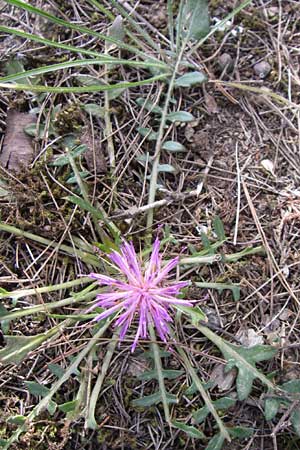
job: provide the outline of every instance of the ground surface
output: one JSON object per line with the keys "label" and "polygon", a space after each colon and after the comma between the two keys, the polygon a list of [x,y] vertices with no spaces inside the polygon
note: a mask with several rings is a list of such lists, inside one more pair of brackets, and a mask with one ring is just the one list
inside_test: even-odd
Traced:
{"label": "ground surface", "polygon": [[[203,250],[201,232],[206,232],[214,240],[211,229],[213,219],[217,214],[222,220],[227,238],[221,249],[222,254],[238,253],[248,247],[264,246],[265,251],[235,261],[182,268],[181,276],[195,281],[240,283],[242,296],[235,302],[230,291],[221,292],[193,287],[188,295],[199,300],[212,325],[228,340],[237,339],[246,346],[252,340],[278,348],[277,357],[259,366],[266,373],[274,372],[274,379],[280,384],[300,377],[298,346],[299,341],[300,181],[299,98],[300,11],[296,1],[283,2],[260,0],[235,16],[233,27],[212,36],[192,57],[207,75],[209,81],[205,86],[175,90],[175,108],[191,112],[196,120],[190,123],[171,127],[171,137],[186,146],[187,153],[162,152],[161,163],[172,165],[172,173],[160,172],[157,200],[167,199],[166,204],[154,210],[154,230],[161,223],[175,237],[166,248],[167,257]],[[131,214],[132,208],[147,205],[149,168],[145,165],[145,155],[154,151],[153,142],[142,140],[137,127],[156,126],[154,117],[135,102],[140,96],[159,104],[163,85],[159,82],[151,85],[133,88],[111,101],[111,121],[116,159],[115,169],[110,167],[104,117],[87,114],[83,106],[91,103],[103,106],[103,94],[41,94],[1,91],[2,152],[13,144],[13,152],[35,146],[30,164],[25,160],[21,171],[18,156],[11,155],[2,163],[1,176],[8,194],[1,197],[1,221],[54,242],[81,247],[98,241],[95,228],[87,213],[66,200],[67,195],[78,192],[69,179],[73,172],[69,166],[59,167],[51,165],[55,157],[63,153],[60,137],[69,134],[90,148],[80,161],[80,171],[89,171],[86,180],[90,197],[97,208],[100,204],[126,237],[132,237],[137,248],[144,247],[146,232],[146,212]],[[147,350],[147,342],[134,354],[129,353],[130,337],[121,344],[112,360],[97,411],[98,431],[84,430],[82,421],[66,422],[60,413],[52,417],[44,413],[15,446],[16,449],[172,449],[205,449],[204,445],[177,431],[171,434],[165,425],[161,405],[141,409],[132,407],[132,400],[153,391],[155,381],[146,384],[135,377],[148,366],[141,350]],[[2,231],[0,246],[2,288],[10,290],[60,283],[90,272],[91,266],[57,248],[51,248],[27,238]],[[53,376],[46,367],[48,363],[61,363],[63,367],[84,338],[87,329],[79,324],[69,329],[55,341],[33,352],[21,364],[2,367],[0,374],[1,437],[6,437],[14,427],[6,422],[10,415],[28,413],[37,400],[25,390],[24,381],[51,382]],[[278,424],[280,416],[272,421],[264,421],[261,385],[257,384],[246,401],[238,403],[223,415],[227,424],[253,427],[255,431],[251,438],[223,447],[234,449],[298,449],[300,444],[287,419]],[[198,333],[182,324],[184,343],[205,382],[220,376],[211,393],[213,400],[234,391],[233,381],[224,380],[222,356]],[[19,61],[27,70],[46,64],[63,61],[63,51],[2,34],[0,45],[3,76],[8,62]],[[25,31],[86,46],[89,38],[77,39],[74,31],[63,31],[54,25],[0,2],[3,21],[8,26],[19,26]],[[84,1],[64,2],[37,2],[33,3],[67,19],[83,23],[105,33],[109,22]],[[155,39],[160,40],[158,32],[167,35],[166,2],[138,2],[137,12],[156,29]],[[9,333],[35,335],[53,327],[57,319],[41,315],[15,320]],[[36,107],[36,119],[43,125],[41,135],[30,138],[29,145],[25,135],[11,137],[12,129],[21,119],[20,113],[26,113]],[[18,307],[64,299],[69,292],[60,292],[22,299]],[[116,68],[111,75],[111,81],[132,80],[145,76],[143,70]],[[233,2],[210,1],[211,18],[222,18],[237,4]],[[69,70],[45,76],[38,84],[68,84]],[[179,418],[186,418],[200,399],[192,400],[183,395]],[[63,401],[70,401],[78,383],[74,375],[60,393]],[[265,88],[285,99],[231,86],[224,82],[236,82],[248,87]],[[181,392],[187,381],[185,375],[170,384],[171,392]],[[104,354],[99,351],[97,364],[91,363],[90,377],[95,376]],[[166,368],[181,368],[177,357],[166,358]],[[102,44],[93,38],[88,47],[102,51]],[[86,68],[81,73],[98,77],[96,70]],[[209,419],[204,428],[208,436],[213,433]],[[187,195],[202,183],[200,195]],[[9,309],[12,305],[8,299],[3,305]],[[225,83],[213,83],[217,78]]]}

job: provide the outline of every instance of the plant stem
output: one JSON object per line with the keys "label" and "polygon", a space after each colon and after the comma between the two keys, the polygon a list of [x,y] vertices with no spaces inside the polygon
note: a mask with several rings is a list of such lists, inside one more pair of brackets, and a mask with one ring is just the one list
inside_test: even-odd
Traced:
{"label": "plant stem", "polygon": [[160,392],[161,394],[164,411],[166,422],[171,426],[171,422],[169,408],[167,399],[167,395],[165,387],[161,361],[159,349],[159,347],[156,341],[156,337],[153,325],[152,323],[149,323],[148,327],[151,340],[152,341],[151,346],[152,347],[155,364],[156,369],[157,373]]}
{"label": "plant stem", "polygon": [[198,330],[217,346],[222,353],[224,352],[235,360],[240,362],[250,371],[255,374],[256,379],[257,378],[270,389],[274,390],[275,388],[274,384],[264,375],[253,366],[241,356],[229,345],[220,337],[210,329],[203,325],[197,324],[199,325],[194,325]]}
{"label": "plant stem", "polygon": [[184,366],[187,370],[201,395],[208,409],[215,419],[219,428],[220,432],[223,437],[229,441],[231,441],[229,434],[225,427],[214,406],[208,395],[202,385],[202,383],[197,374],[194,368],[191,364],[189,359],[184,350],[178,345],[177,350],[184,362]]}
{"label": "plant stem", "polygon": [[[150,181],[149,191],[148,204],[152,204],[155,200],[157,188],[158,169],[160,158],[161,147],[164,136],[164,131],[166,123],[169,105],[171,97],[174,87],[176,77],[181,61],[185,48],[187,42],[186,39],[183,43],[176,62],[172,76],[170,80],[165,102],[161,117],[160,125],[158,133],[158,136],[155,147],[155,151]],[[150,229],[153,224],[154,210],[150,209],[147,215],[147,228]]]}
{"label": "plant stem", "polygon": [[118,341],[119,332],[113,333],[113,335],[109,344],[108,344],[106,353],[104,358],[102,362],[101,371],[94,386],[90,399],[88,407],[87,412],[85,423],[85,428],[93,429],[97,429],[98,425],[95,419],[95,411],[96,405],[100,392],[103,382],[110,364],[113,355]]}
{"label": "plant stem", "polygon": [[39,294],[52,292],[58,290],[66,289],[82,284],[91,283],[92,279],[89,277],[84,277],[70,281],[53,285],[34,288],[30,289],[26,289],[16,290],[5,293],[0,293],[0,299],[8,298],[12,298],[17,299],[27,296]]}
{"label": "plant stem", "polygon": [[10,320],[34,314],[41,312],[46,313],[52,309],[70,305],[85,300],[90,300],[96,297],[96,296],[100,291],[99,289],[89,292],[92,285],[79,293],[65,299],[60,300],[55,302],[47,303],[43,304],[16,310],[1,316],[0,317],[0,321]]}
{"label": "plant stem", "polygon": [[96,267],[100,267],[100,261],[98,257],[85,251],[80,250],[63,244],[59,245],[59,244],[41,236],[37,236],[33,234],[17,228],[13,226],[5,224],[0,222],[0,230],[22,237],[41,243],[47,246],[56,248],[72,256],[76,256],[80,257],[83,262],[90,264]]}

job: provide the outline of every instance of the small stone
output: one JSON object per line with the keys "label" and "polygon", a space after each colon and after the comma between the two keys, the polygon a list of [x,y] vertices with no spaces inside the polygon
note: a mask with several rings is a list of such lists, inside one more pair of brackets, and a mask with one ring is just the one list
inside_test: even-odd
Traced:
{"label": "small stone", "polygon": [[264,79],[268,76],[271,70],[271,65],[266,61],[261,61],[257,63],[256,63],[253,68],[255,73],[259,78]]}
{"label": "small stone", "polygon": [[226,53],[222,53],[218,59],[218,61],[219,65],[222,70],[226,69],[226,72],[231,72],[233,69],[234,65],[233,60],[230,54]]}

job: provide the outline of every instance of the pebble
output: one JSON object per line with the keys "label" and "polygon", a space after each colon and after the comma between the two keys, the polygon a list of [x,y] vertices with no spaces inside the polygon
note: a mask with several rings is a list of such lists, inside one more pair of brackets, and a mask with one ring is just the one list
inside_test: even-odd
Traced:
{"label": "pebble", "polygon": [[233,60],[230,54],[226,53],[222,53],[218,59],[218,61],[219,65],[222,70],[226,69],[226,72],[231,72],[234,66]]}
{"label": "pebble", "polygon": [[266,61],[261,61],[257,63],[256,63],[253,68],[255,73],[259,78],[264,79],[267,77],[271,70],[272,69],[270,64]]}

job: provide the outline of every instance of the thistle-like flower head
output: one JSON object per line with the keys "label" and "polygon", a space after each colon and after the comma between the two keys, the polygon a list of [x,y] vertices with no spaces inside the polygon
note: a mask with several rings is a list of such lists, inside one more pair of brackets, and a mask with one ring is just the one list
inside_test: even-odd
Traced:
{"label": "thistle-like flower head", "polygon": [[138,316],[138,328],[131,348],[133,352],[140,337],[145,339],[148,335],[148,324],[152,323],[161,339],[166,342],[169,331],[168,323],[173,320],[169,313],[173,305],[192,306],[191,302],[176,298],[182,288],[190,283],[183,281],[168,283],[169,272],[178,265],[179,257],[172,259],[166,265],[162,266],[162,259],[159,253],[160,243],[157,237],[154,243],[152,253],[148,265],[143,269],[142,264],[135,251],[133,244],[124,241],[120,248],[120,253],[114,250],[109,256],[110,260],[118,269],[121,275],[120,279],[91,272],[90,277],[98,281],[100,285],[109,287],[109,291],[97,295],[97,300],[90,310],[98,306],[105,310],[93,320],[101,320],[115,313],[120,312],[113,326],[120,327],[120,339],[123,339],[134,319]]}

